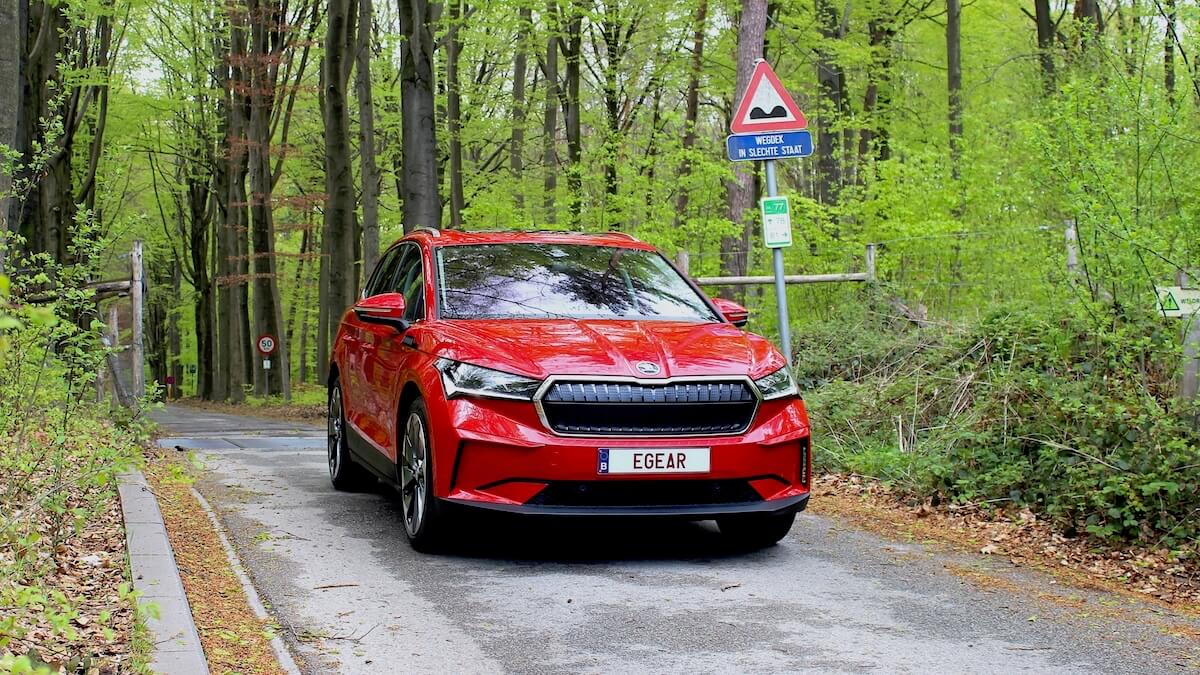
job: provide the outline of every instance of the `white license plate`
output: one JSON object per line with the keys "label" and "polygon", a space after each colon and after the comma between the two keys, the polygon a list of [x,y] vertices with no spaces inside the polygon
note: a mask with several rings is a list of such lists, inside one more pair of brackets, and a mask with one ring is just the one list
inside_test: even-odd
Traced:
{"label": "white license plate", "polygon": [[598,474],[656,474],[707,473],[710,469],[710,448],[673,448],[669,449],[639,448],[603,448],[599,450]]}

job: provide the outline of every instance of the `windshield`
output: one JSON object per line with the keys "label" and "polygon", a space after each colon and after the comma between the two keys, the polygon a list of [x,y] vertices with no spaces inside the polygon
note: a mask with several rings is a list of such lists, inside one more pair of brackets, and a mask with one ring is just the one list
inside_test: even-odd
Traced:
{"label": "windshield", "polygon": [[440,317],[453,319],[518,318],[650,319],[690,321],[719,321],[702,298],[657,252],[622,248],[567,244],[498,244],[442,247],[437,249]]}

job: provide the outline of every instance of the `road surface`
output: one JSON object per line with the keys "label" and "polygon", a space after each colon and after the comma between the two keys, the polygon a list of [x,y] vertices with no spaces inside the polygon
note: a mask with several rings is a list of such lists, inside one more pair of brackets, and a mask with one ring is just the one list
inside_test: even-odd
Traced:
{"label": "road surface", "polygon": [[[728,551],[711,523],[548,522],[496,517],[471,521],[462,546],[440,557],[414,553],[406,543],[397,498],[388,490],[353,494],[334,492],[328,481],[322,428],[173,407],[155,414],[163,429],[163,446],[192,449],[208,468],[196,485],[213,505],[262,598],[281,624],[284,640],[307,673],[869,673],[1145,673],[1194,671],[1200,667],[1200,642],[1200,621],[1123,598],[1069,588],[991,557],[949,554],[918,544],[882,539],[830,518],[803,513],[789,536],[778,546],[749,554]],[[983,572],[1002,581],[981,585],[963,570]]]}

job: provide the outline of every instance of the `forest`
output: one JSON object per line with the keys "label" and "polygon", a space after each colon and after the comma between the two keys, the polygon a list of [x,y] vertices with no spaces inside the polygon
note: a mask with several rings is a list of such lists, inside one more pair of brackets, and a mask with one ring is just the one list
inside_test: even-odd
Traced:
{"label": "forest", "polygon": [[[811,419],[816,503],[860,505],[874,499],[947,530],[1010,527],[980,552],[1020,549],[1162,600],[1200,601],[1200,319],[1171,311],[1160,288],[1194,289],[1200,269],[1200,0],[68,0],[0,0],[0,437],[0,671],[28,672],[45,657],[73,673],[90,667],[70,654],[140,664],[143,616],[129,583],[116,484],[123,471],[139,465],[186,493],[188,468],[155,455],[146,411],[169,399],[210,410],[315,408],[324,425],[326,363],[339,320],[386,247],[414,227],[620,231],[650,243],[698,277],[771,274],[757,204],[767,191],[762,163],[727,161],[725,137],[756,60],[766,58],[803,111],[814,140],[813,156],[776,162],[780,193],[790,197],[794,245],[783,250],[788,275],[866,273],[870,281],[788,286],[794,372]],[[774,292],[753,286],[704,288],[750,308],[750,330],[778,340]],[[265,334],[275,341],[268,363],[255,344]]]}
{"label": "forest", "polygon": [[[913,310],[947,318],[976,314],[991,302],[1017,297],[1045,303],[1086,295],[1152,308],[1154,284],[1169,284],[1195,254],[1196,134],[1200,90],[1194,46],[1200,7],[1181,0],[972,0],[593,2],[384,2],[67,0],[60,2],[5,1],[0,61],[0,141],[5,148],[3,223],[10,257],[44,256],[66,265],[81,235],[101,243],[95,278],[119,277],[131,240],[146,241],[149,379],[205,399],[230,400],[320,381],[332,328],[384,247],[411,227],[621,230],[674,252],[688,250],[695,275],[740,274],[768,269],[754,214],[763,181],[753,167],[731,165],[722,154],[730,115],[754,59],[765,55],[803,108],[817,140],[814,157],[781,163],[782,190],[795,201],[798,245],[787,251],[788,273],[862,270],[864,244],[878,243],[880,275]],[[793,288],[792,314],[801,325],[857,302],[851,287]],[[746,297],[761,331],[772,332],[773,299],[756,287]],[[1064,231],[1076,235],[1084,286],[1068,285]],[[261,333],[278,336],[276,364],[264,372],[252,344]]]}
{"label": "forest", "polygon": [[[384,248],[412,228],[617,230],[655,244],[670,257],[685,251],[693,277],[769,273],[756,207],[764,191],[762,167],[723,156],[730,118],[756,59],[766,57],[805,113],[816,143],[813,157],[779,162],[780,191],[791,197],[796,244],[784,253],[789,274],[863,271],[869,244],[875,253],[875,283],[791,286],[792,346],[818,429],[821,463],[891,480],[916,494],[1031,502],[1102,537],[1175,536],[1195,500],[1195,412],[1195,326],[1158,313],[1156,286],[1189,286],[1200,238],[1195,222],[1200,194],[1200,4],[1191,0],[710,0],[384,1],[7,0],[0,5],[0,217],[9,324],[31,327],[51,300],[62,323],[42,359],[74,339],[80,352],[128,344],[129,307],[95,294],[109,280],[128,279],[132,242],[144,242],[146,393],[234,403],[265,396],[320,398],[332,332]],[[774,337],[774,296],[763,287],[724,289],[752,309],[751,329]],[[1111,479],[1117,497],[1079,496],[1077,487]],[[276,338],[269,370],[254,345],[261,334]],[[104,369],[66,360],[67,375]]]}

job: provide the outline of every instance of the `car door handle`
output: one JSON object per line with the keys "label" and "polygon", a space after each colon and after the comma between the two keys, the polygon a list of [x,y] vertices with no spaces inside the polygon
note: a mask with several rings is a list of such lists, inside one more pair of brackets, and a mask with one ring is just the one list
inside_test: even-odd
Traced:
{"label": "car door handle", "polygon": [[402,338],[401,343],[402,345],[416,349],[417,345],[416,339],[410,335],[406,335]]}

